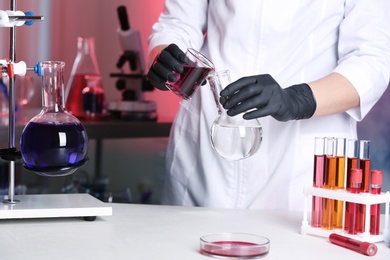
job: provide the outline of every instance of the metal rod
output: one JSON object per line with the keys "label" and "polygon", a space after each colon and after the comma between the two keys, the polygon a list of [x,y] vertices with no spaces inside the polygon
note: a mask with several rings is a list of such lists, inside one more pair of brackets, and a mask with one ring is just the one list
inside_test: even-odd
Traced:
{"label": "metal rod", "polygon": [[44,20],[44,17],[42,16],[8,16],[9,19],[13,19],[23,21],[35,20],[42,21]]}
{"label": "metal rod", "polygon": [[[9,148],[15,148],[15,77],[11,77],[9,83],[9,133],[8,131],[9,139]],[[6,203],[11,204],[17,203],[14,199],[15,171],[15,162],[10,160],[9,165],[9,181],[8,200],[3,201]],[[16,30],[15,26],[10,28],[10,56],[11,62],[15,62],[16,58],[15,50],[16,42]],[[10,0],[10,7],[12,11],[16,11],[16,0]]]}

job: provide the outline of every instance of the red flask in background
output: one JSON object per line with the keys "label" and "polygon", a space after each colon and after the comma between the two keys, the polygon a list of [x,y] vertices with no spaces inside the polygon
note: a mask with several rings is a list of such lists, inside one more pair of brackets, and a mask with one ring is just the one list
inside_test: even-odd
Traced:
{"label": "red flask in background", "polygon": [[[67,85],[65,98],[66,100],[66,107],[69,112],[81,120],[98,119],[104,116],[106,111],[105,93],[101,83],[100,72],[95,53],[95,42],[93,37],[78,37],[77,42],[77,54],[72,69],[69,81]],[[89,79],[99,80],[99,84],[94,84],[99,87],[99,91],[91,91]],[[88,97],[83,96],[83,94],[88,93]],[[96,94],[96,97],[90,95]]]}

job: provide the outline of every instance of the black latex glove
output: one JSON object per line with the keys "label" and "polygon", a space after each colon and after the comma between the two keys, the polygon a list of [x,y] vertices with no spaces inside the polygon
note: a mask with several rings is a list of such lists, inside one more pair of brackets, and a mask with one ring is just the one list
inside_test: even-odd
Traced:
{"label": "black latex glove", "polygon": [[166,86],[165,87],[165,82],[168,81],[172,82],[176,81],[176,75],[173,73],[175,72],[179,74],[183,71],[183,64],[188,62],[188,59],[184,52],[175,44],[171,44],[162,50],[160,54],[158,54],[147,75],[148,80],[157,88],[161,90],[168,90]]}
{"label": "black latex glove", "polygon": [[283,90],[271,75],[265,74],[263,75],[252,76],[242,78],[228,85],[220,94],[221,96],[220,101],[225,109],[228,109],[227,113],[231,116],[246,112],[243,116],[244,119],[253,119],[270,115],[279,121],[285,121],[310,118],[314,113],[316,109],[316,102],[311,89],[307,84],[294,85]]}

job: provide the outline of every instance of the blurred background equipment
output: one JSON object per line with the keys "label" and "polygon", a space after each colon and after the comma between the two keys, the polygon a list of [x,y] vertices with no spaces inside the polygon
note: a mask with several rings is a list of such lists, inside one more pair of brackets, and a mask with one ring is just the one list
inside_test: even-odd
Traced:
{"label": "blurred background equipment", "polygon": [[116,85],[117,90],[121,92],[121,99],[109,103],[108,108],[109,111],[113,116],[127,120],[157,121],[156,105],[154,101],[146,101],[144,98],[144,91],[153,91],[154,87],[147,81],[145,74],[145,61],[143,53],[140,32],[130,26],[126,8],[125,6],[118,6],[117,11],[119,22],[119,26],[117,29],[117,33],[123,53],[120,56],[116,66],[121,71],[119,72],[110,74],[110,77],[117,78]]}

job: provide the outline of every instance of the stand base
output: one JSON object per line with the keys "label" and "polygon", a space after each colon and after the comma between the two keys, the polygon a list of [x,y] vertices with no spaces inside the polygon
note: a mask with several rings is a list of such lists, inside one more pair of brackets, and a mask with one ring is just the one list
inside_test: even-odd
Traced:
{"label": "stand base", "polygon": [[76,217],[84,217],[85,220],[93,220],[97,216],[112,216],[112,207],[88,194],[40,194],[38,195],[16,195],[14,201],[20,201],[16,203],[10,203],[6,197],[0,207],[0,219],[17,219],[40,218]]}

